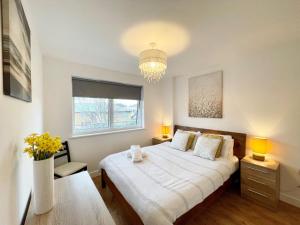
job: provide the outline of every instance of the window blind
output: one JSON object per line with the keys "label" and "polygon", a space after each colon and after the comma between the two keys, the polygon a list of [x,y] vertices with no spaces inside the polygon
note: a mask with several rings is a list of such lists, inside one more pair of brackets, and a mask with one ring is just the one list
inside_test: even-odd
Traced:
{"label": "window blind", "polygon": [[73,77],[72,80],[72,85],[73,97],[82,97],[97,98],[120,99],[141,100],[141,98],[142,86],[129,85],[120,83],[104,81],[99,81],[87,79]]}

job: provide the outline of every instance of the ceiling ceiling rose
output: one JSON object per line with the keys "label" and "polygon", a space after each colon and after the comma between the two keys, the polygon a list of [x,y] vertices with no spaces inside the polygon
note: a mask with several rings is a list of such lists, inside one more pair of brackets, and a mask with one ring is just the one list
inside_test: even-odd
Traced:
{"label": "ceiling ceiling rose", "polygon": [[155,49],[156,44],[153,42],[151,44],[150,42],[151,49],[148,49],[141,52],[139,58],[139,68],[141,72],[141,73],[148,82],[156,82],[160,80],[165,73],[167,68],[167,56],[165,52],[158,49]]}

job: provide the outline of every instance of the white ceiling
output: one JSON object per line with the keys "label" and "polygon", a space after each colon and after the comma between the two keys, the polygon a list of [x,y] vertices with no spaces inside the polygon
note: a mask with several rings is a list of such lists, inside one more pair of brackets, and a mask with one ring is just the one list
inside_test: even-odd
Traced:
{"label": "white ceiling", "polygon": [[[97,66],[124,72],[138,74],[138,57],[134,55],[145,49],[151,38],[169,54],[174,54],[168,58],[168,74],[177,75],[196,72],[201,67],[205,68],[220,62],[228,56],[242,49],[246,50],[289,40],[300,38],[300,0],[150,0],[76,0],[28,0],[31,4],[39,38],[41,43],[42,50],[45,55],[61,58],[70,61]],[[152,28],[156,24],[163,24],[163,28]]]}

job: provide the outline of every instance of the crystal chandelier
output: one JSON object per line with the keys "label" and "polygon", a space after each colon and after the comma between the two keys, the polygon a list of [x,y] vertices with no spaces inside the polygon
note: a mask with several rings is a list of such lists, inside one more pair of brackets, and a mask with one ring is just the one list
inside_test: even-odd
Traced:
{"label": "crystal chandelier", "polygon": [[155,48],[156,44],[154,43],[150,43],[151,49],[149,49],[145,50],[140,53],[139,66],[141,73],[148,82],[156,82],[160,80],[165,73],[167,66],[167,57],[166,53],[160,50],[156,49]]}

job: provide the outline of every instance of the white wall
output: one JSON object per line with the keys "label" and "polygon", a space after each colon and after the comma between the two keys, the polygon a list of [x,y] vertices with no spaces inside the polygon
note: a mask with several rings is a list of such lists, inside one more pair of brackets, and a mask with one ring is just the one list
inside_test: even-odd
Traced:
{"label": "white wall", "polygon": [[[0,151],[0,224],[11,225],[16,225],[20,223],[31,189],[32,183],[32,161],[22,152],[24,145],[24,137],[33,132],[42,132],[43,128],[42,109],[43,83],[42,58],[36,34],[30,12],[30,8],[27,2],[22,0],[24,9],[31,29],[31,61],[32,95],[32,102],[28,103],[8,96],[3,95],[3,81],[2,72],[0,76]],[[0,62],[0,71],[2,71],[2,64]],[[1,44],[0,51],[2,52]],[[1,56],[1,62],[2,62],[2,53]]]}
{"label": "white wall", "polygon": [[174,81],[173,77],[167,75],[161,80],[159,84],[160,86],[160,90],[162,102],[162,113],[163,111],[162,118],[162,123],[171,126],[171,129],[170,134],[174,133],[173,132],[174,110],[174,97],[173,93],[174,85]]}
{"label": "white wall", "polygon": [[[272,145],[270,151],[270,156],[281,162],[281,199],[300,206],[300,188],[296,188],[300,183],[300,175],[297,173],[300,168],[300,140],[299,136],[300,132],[300,90],[299,86],[300,82],[300,65],[299,60],[300,44],[299,40],[288,40],[285,42],[281,42],[274,45],[269,45],[247,48],[240,48],[236,45],[228,55],[220,60],[212,61],[211,65],[206,68],[200,68],[196,70],[187,71],[187,75],[174,78],[174,89],[170,92],[173,92],[174,104],[174,123],[177,124],[198,127],[241,132],[245,132],[249,135],[265,136],[271,139]],[[223,70],[224,82],[223,119],[216,119],[192,118],[188,117],[188,77],[198,75],[219,70]]]}
{"label": "white wall", "polygon": [[[90,171],[96,170],[100,159],[114,152],[124,150],[134,143],[144,145],[150,144],[150,138],[160,133],[159,126],[162,122],[191,126],[241,132],[246,132],[249,136],[254,135],[269,137],[272,142],[270,156],[281,162],[281,199],[299,206],[300,195],[299,190],[296,186],[300,184],[298,172],[300,156],[299,127],[300,105],[298,100],[300,92],[297,86],[300,82],[298,74],[300,70],[297,55],[300,49],[299,41],[288,41],[275,45],[261,46],[257,48],[242,48],[230,53],[227,57],[217,61],[210,67],[187,71],[187,75],[173,78],[169,77],[164,78],[158,85],[145,85],[145,117],[146,129],[142,131],[137,131],[72,139],[72,121],[71,76],[73,75],[96,79],[101,79],[136,84],[144,84],[142,77],[120,73],[90,66],[76,64],[48,57],[44,57],[45,88],[44,115],[45,129],[70,141],[73,160],[83,161],[87,162]],[[224,70],[224,114],[222,119],[188,118],[188,77],[217,70]]]}
{"label": "white wall", "polygon": [[[44,57],[44,72],[45,76],[44,83],[44,120],[45,130],[54,135],[59,135],[64,139],[69,141],[71,153],[71,157],[73,161],[80,161],[88,163],[88,170],[92,172],[98,169],[98,164],[101,159],[112,153],[128,149],[132,144],[149,145],[151,142],[151,138],[160,133],[160,125],[162,121],[160,90],[159,85],[148,85],[141,76],[126,74],[90,66],[73,63],[60,60],[49,57]],[[145,129],[136,131],[125,132],[77,138],[72,138],[72,89],[71,76],[78,76],[88,78],[120,82],[132,84],[144,85],[144,100],[145,122]]]}

